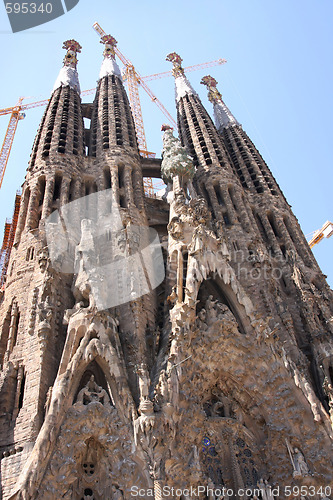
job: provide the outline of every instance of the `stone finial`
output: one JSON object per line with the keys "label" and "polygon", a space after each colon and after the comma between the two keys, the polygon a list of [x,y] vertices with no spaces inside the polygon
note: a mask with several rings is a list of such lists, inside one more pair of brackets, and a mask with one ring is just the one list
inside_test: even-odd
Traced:
{"label": "stone finial", "polygon": [[164,125],[162,128],[164,130],[163,139],[163,149],[162,156],[163,156],[161,168],[162,176],[167,182],[171,182],[174,176],[179,176],[188,179],[192,179],[195,172],[195,168],[192,161],[192,158],[188,156],[184,147],[182,147],[179,140],[173,136],[173,128]]}
{"label": "stone finial", "polygon": [[186,78],[184,70],[181,65],[182,59],[177,53],[174,52],[167,55],[166,60],[172,62],[173,66],[172,73],[175,78],[176,94],[176,102],[178,103],[181,98],[185,97],[185,95],[193,95],[197,96],[196,92],[195,92],[187,78]]}
{"label": "stone finial", "polygon": [[100,72],[99,77],[100,79],[106,76],[113,75],[117,76],[120,80],[122,79],[120,70],[116,62],[115,57],[115,50],[117,43],[116,39],[110,35],[104,35],[99,42],[105,45],[105,48],[103,52],[104,59],[102,63]]}
{"label": "stone finial", "polygon": [[115,59],[115,49],[117,44],[117,40],[113,37],[110,35],[104,35],[99,42],[105,45],[105,48],[103,52],[104,57],[111,57],[111,58]]}
{"label": "stone finial", "polygon": [[73,39],[64,41],[62,48],[67,50],[66,54],[63,61],[63,65],[55,82],[53,89],[53,91],[60,87],[68,86],[80,93],[80,88],[77,70],[76,68],[77,62],[77,53],[81,53],[81,46],[78,42]]}
{"label": "stone finial", "polygon": [[214,113],[215,123],[216,127],[219,131],[223,129],[231,126],[240,125],[222,99],[222,94],[218,91],[217,87],[217,83],[216,79],[209,75],[203,77],[200,83],[206,85],[208,89],[208,98],[210,102],[212,102],[214,109]]}
{"label": "stone finial", "polygon": [[166,60],[172,62],[173,66],[172,73],[174,77],[181,76],[179,75],[184,75],[184,70],[181,65],[182,61],[182,58],[175,52],[174,52],[167,55]]}
{"label": "stone finial", "polygon": [[209,75],[206,76],[202,78],[200,83],[207,86],[208,91],[208,98],[210,102],[214,103],[222,100],[222,96],[220,92],[218,91],[217,87],[217,83],[216,79]]}
{"label": "stone finial", "polygon": [[169,126],[171,125],[166,124],[162,124],[161,129],[161,131],[172,130],[173,132],[173,127]]}
{"label": "stone finial", "polygon": [[67,52],[64,59],[64,66],[69,66],[75,68],[78,61],[77,60],[77,53],[80,53],[82,48],[80,44],[76,41],[73,39],[69,39],[71,40],[66,40],[63,44],[62,48],[67,50]]}

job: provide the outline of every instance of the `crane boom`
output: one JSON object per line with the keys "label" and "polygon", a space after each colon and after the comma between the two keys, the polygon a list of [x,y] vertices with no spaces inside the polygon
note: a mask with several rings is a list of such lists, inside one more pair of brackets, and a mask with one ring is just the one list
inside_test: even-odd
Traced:
{"label": "crane boom", "polygon": [[[221,59],[220,57],[220,59],[204,63],[194,65],[183,68],[185,73],[202,69],[219,65],[225,64],[227,61],[226,59]],[[145,82],[166,77],[170,77],[173,76],[171,71],[165,71],[167,72],[163,72],[146,76],[140,78],[144,81]]]}
{"label": "crane boom", "polygon": [[309,243],[310,248],[312,248],[317,244],[324,238],[328,238],[332,236],[333,234],[333,223],[329,221],[326,221],[322,228],[316,231],[315,233],[308,243]]}
{"label": "crane boom", "polygon": [[5,172],[14,138],[18,122],[21,119],[25,117],[20,111],[21,107],[20,105],[23,99],[24,98],[20,98],[18,103],[16,107],[14,107],[10,117],[9,123],[6,132],[3,144],[1,149],[0,156],[0,188],[1,188]]}

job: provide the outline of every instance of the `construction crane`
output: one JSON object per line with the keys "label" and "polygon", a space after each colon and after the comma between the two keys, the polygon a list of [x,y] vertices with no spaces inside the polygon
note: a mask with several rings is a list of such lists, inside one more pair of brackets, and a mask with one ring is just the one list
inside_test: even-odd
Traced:
{"label": "construction crane", "polygon": [[329,221],[326,221],[322,228],[314,232],[314,233],[311,239],[308,241],[310,248],[312,248],[317,244],[324,238],[328,238],[332,236],[333,234],[333,223]]}
{"label": "construction crane", "polygon": [[[19,98],[17,105],[11,108],[7,108],[9,113],[11,114],[4,141],[1,149],[0,156],[0,189],[2,184],[2,183],[13,141],[17,126],[19,120],[23,119],[25,116],[21,111],[23,98]],[[6,113],[0,113],[3,114],[8,114]],[[0,111],[5,111],[4,109]]]}

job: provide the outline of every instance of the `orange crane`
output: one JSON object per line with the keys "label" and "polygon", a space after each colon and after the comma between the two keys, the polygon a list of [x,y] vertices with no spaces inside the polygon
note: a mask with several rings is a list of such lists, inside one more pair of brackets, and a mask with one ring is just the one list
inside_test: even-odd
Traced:
{"label": "orange crane", "polygon": [[322,228],[314,232],[313,236],[312,237],[308,243],[309,243],[310,248],[312,248],[317,244],[324,238],[328,238],[333,235],[333,223],[329,221],[326,221]]}
{"label": "orange crane", "polygon": [[2,289],[4,284],[6,280],[9,260],[14,241],[15,234],[17,225],[20,206],[21,200],[21,194],[19,190],[16,195],[14,209],[13,217],[11,221],[7,219],[5,225],[4,237],[3,242],[0,253],[0,290]]}
{"label": "orange crane", "polygon": [[21,104],[24,98],[19,98],[18,103],[13,107],[6,110],[0,110],[4,112],[1,112],[0,114],[5,114],[9,113],[11,114],[4,141],[1,149],[0,156],[0,189],[2,184],[2,183],[13,141],[17,126],[19,120],[24,118],[25,116],[21,111],[22,107]]}

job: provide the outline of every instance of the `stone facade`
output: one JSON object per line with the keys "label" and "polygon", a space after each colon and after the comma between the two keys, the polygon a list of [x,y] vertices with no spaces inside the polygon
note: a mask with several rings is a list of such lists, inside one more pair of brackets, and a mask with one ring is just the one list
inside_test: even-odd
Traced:
{"label": "stone facade", "polygon": [[[58,499],[109,499],[195,497],[200,485],[199,498],[208,498],[332,498],[333,376],[333,314],[332,293],[312,254],[295,217],[264,160],[223,101],[213,77],[204,77],[214,109],[216,127],[186,78],[177,53],[167,56],[174,66],[180,142],[165,125],[163,161],[139,156],[132,113],[114,57],[115,40],[109,36],[103,38],[104,57],[94,103],[81,105],[76,64],[80,45],[72,39],[64,43],[68,53],[37,133],[23,189],[20,214],[5,288],[0,298],[0,402],[0,438],[2,499]],[[146,294],[103,311],[96,304],[84,258],[91,259],[93,247],[107,245],[136,254],[138,242],[134,227],[156,229],[164,256],[165,280]],[[120,214],[121,228],[117,235],[90,242],[92,221],[74,213],[79,233],[73,251],[81,264],[74,274],[60,270],[51,258],[46,228],[49,215],[75,200],[108,190]],[[145,197],[142,177],[162,176],[168,184],[163,199]],[[90,130],[84,130],[83,116],[91,120]]]}

